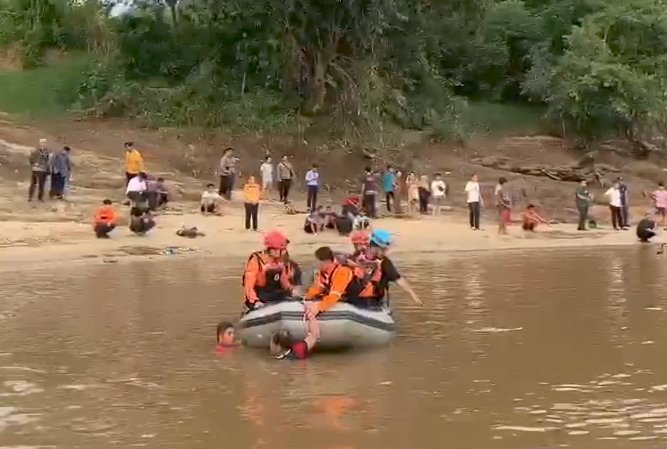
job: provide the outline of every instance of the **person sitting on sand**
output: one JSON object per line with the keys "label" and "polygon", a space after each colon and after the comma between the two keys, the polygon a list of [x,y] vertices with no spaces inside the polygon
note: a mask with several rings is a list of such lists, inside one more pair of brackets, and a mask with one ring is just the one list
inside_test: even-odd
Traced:
{"label": "person sitting on sand", "polygon": [[146,183],[146,195],[149,208],[153,211],[166,207],[169,200],[169,192],[166,186],[163,178],[160,177],[155,180],[148,180]]}
{"label": "person sitting on sand", "polygon": [[97,209],[94,218],[94,231],[97,238],[109,238],[109,233],[116,227],[117,215],[114,209],[111,205],[112,203],[110,199],[105,199],[102,206]]}
{"label": "person sitting on sand", "polygon": [[[155,222],[150,212],[137,206],[131,208],[130,215],[129,227],[131,231],[138,235],[144,235],[155,226]],[[131,181],[136,178],[133,178],[129,181]]]}
{"label": "person sitting on sand", "polygon": [[207,186],[206,190],[202,193],[200,203],[200,209],[201,213],[205,215],[210,214],[220,214],[220,203],[224,200],[221,196],[216,189],[214,184],[210,183]]}
{"label": "person sitting on sand", "polygon": [[305,220],[304,225],[304,231],[308,234],[316,234],[324,230],[325,223],[321,213],[322,211],[322,206],[318,206],[316,209],[309,213]]}
{"label": "person sitting on sand", "polygon": [[522,229],[525,231],[534,232],[539,223],[544,224],[550,227],[550,223],[537,212],[533,204],[528,204],[524,212],[522,222]]}
{"label": "person sitting on sand", "polygon": [[654,218],[652,213],[647,213],[644,217],[637,225],[636,234],[641,243],[648,243],[650,239],[657,235],[657,224]]}
{"label": "person sitting on sand", "polygon": [[222,321],[217,325],[216,332],[216,353],[220,355],[227,353],[230,349],[235,347],[235,329],[232,323],[227,321]]}
{"label": "person sitting on sand", "polygon": [[269,350],[272,356],[280,360],[301,360],[309,358],[313,349],[316,344],[320,334],[320,329],[318,320],[314,318],[307,319],[307,333],[303,340],[295,342],[290,332],[285,329],[275,332],[271,337],[269,344]]}
{"label": "person sitting on sand", "polygon": [[365,230],[371,227],[371,223],[366,213],[363,209],[360,213],[353,218],[353,230]]}
{"label": "person sitting on sand", "polygon": [[338,216],[331,205],[326,205],[322,213],[324,220],[324,225],[325,229],[336,229],[336,223]]}

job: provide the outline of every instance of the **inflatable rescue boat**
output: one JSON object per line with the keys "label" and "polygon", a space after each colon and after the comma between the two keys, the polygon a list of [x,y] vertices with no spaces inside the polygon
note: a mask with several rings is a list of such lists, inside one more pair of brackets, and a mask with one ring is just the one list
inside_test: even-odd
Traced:
{"label": "inflatable rescue boat", "polygon": [[[387,305],[372,309],[363,309],[340,301],[329,310],[317,316],[320,323],[320,336],[317,346],[323,348],[347,348],[383,346],[389,344],[394,334],[395,324],[391,311]],[[306,331],[306,324],[304,320],[305,307],[303,302],[294,300],[267,305],[259,309],[251,311],[242,316],[237,326],[237,335],[245,345],[252,347],[267,347],[272,334],[282,329],[289,330],[295,340],[304,339]]]}

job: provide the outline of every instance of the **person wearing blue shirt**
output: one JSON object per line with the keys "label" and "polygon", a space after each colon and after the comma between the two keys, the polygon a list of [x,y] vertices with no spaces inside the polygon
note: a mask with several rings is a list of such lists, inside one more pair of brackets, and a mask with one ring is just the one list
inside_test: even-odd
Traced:
{"label": "person wearing blue shirt", "polygon": [[316,209],[317,205],[317,197],[319,186],[319,173],[317,164],[313,164],[311,169],[306,174],[305,179],[307,186],[307,208],[312,212]]}
{"label": "person wearing blue shirt", "polygon": [[382,184],[385,194],[387,211],[390,212],[392,211],[392,203],[396,204],[395,203],[395,197],[394,193],[396,184],[396,174],[394,168],[390,165],[388,165],[386,170],[382,176]]}

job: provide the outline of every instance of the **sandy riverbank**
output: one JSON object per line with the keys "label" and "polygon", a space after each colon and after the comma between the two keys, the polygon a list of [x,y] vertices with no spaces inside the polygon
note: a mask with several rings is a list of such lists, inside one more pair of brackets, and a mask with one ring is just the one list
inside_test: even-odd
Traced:
{"label": "sandy riverbank", "polygon": [[[125,226],[119,226],[108,241],[94,238],[90,223],[6,221],[0,223],[0,270],[26,269],[41,266],[51,266],[55,263],[114,263],[138,259],[159,260],[163,258],[198,255],[240,258],[261,247],[261,233],[243,230],[240,204],[232,203],[226,206],[224,216],[203,216],[194,212],[196,204],[187,203],[179,205],[184,212],[163,214],[157,218],[158,227],[145,237],[134,236]],[[495,224],[488,219],[484,231],[471,231],[462,216],[454,211],[448,215],[415,219],[381,218],[374,225],[393,231],[396,236],[395,254],[405,256],[412,253],[469,251],[630,245],[637,244],[633,230],[625,231],[601,230],[578,232],[573,224],[556,225],[551,228],[543,227],[534,234],[526,234],[517,226],[512,226],[507,236],[497,236]],[[329,245],[343,249],[349,245],[348,239],[330,231],[317,235],[307,235],[302,230],[304,215],[285,215],[277,204],[266,204],[261,207],[260,226],[263,230],[275,228],[283,230],[291,239],[290,252],[300,258],[307,259],[319,245]],[[179,237],[175,232],[183,225],[199,227],[207,235],[194,239]]]}

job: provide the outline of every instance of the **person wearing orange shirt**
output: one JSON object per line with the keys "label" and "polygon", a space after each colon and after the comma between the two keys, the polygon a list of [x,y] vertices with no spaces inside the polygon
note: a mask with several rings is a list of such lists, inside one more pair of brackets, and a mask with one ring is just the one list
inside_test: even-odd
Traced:
{"label": "person wearing orange shirt", "polygon": [[99,238],[109,238],[109,234],[116,226],[117,215],[114,209],[111,205],[112,203],[109,199],[105,199],[102,206],[96,210],[94,218],[94,231],[98,239]]}
{"label": "person wearing orange shirt", "polygon": [[312,319],[320,313],[327,311],[340,301],[345,301],[356,305],[365,300],[361,298],[365,290],[372,288],[365,284],[363,280],[357,277],[353,268],[340,263],[331,249],[325,246],[316,250],[315,255],[319,265],[318,274],[313,284],[308,290],[304,299],[310,301],[321,298],[318,302],[310,302],[307,307],[306,317]]}
{"label": "person wearing orange shirt", "polygon": [[245,305],[247,310],[254,310],[263,306],[267,303],[273,303],[285,300],[292,296],[296,286],[300,281],[300,271],[297,264],[286,258],[288,239],[281,233],[277,231],[270,231],[264,237],[265,250],[255,252],[251,254],[246,265],[242,281],[245,293]]}
{"label": "person wearing orange shirt", "polygon": [[252,227],[254,231],[258,231],[258,212],[259,204],[261,199],[262,189],[261,185],[256,182],[254,176],[250,176],[243,187],[244,204],[245,212],[245,226],[246,230],[250,229],[252,220]]}

